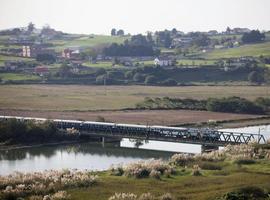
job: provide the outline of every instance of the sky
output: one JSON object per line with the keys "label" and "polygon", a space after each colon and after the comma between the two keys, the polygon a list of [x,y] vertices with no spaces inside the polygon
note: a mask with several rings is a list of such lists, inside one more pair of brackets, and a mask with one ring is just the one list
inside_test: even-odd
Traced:
{"label": "sky", "polygon": [[270,30],[270,0],[0,0],[0,30],[17,27],[27,26],[28,22],[33,22],[39,29],[48,23],[54,29],[70,33],[99,34],[110,34],[111,28],[122,29],[127,33],[135,34],[136,33],[146,33],[146,31],[152,31],[176,28],[184,32],[216,30],[221,31],[225,30],[227,26],[232,27],[246,27],[251,29]]}

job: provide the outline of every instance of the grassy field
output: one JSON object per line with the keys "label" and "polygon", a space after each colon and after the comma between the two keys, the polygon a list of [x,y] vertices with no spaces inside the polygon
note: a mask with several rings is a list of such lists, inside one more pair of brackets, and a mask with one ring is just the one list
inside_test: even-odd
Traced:
{"label": "grassy field", "polygon": [[100,176],[100,182],[96,185],[90,188],[76,189],[68,190],[68,192],[74,200],[86,200],[91,199],[106,200],[116,192],[134,193],[138,195],[149,192],[154,195],[159,196],[165,193],[171,193],[176,199],[203,200],[215,199],[215,197],[221,196],[226,193],[238,188],[246,186],[252,186],[256,185],[262,187],[268,188],[270,187],[269,183],[270,175],[258,172],[256,173],[246,172],[244,173],[235,173],[231,175],[213,175],[194,177],[187,175],[174,176],[171,178],[162,178],[162,180],[146,179],[137,179],[122,177],[114,177],[106,175]]}
{"label": "grassy field", "polygon": [[33,75],[18,74],[16,73],[0,73],[0,78],[4,81],[15,81],[30,80],[40,80],[41,78],[39,76]]}
{"label": "grassy field", "polygon": [[64,48],[77,46],[84,47],[92,47],[100,45],[108,44],[113,43],[122,43],[125,41],[123,40],[129,39],[129,36],[116,36],[98,35],[95,35],[91,36],[84,36],[77,38],[69,40],[55,40],[51,42],[55,45],[55,49],[58,51],[60,51],[64,49]]}
{"label": "grassy field", "polygon": [[89,86],[67,85],[2,85],[0,88],[0,108],[5,109],[48,110],[56,110],[60,111],[71,110],[89,110],[112,109],[117,109],[130,108],[134,107],[136,103],[141,102],[146,97],[164,97],[166,96],[178,98],[184,98],[205,99],[211,97],[215,97],[238,96],[253,100],[258,97],[270,97],[270,88],[266,86],[197,86],[175,87],[162,87],[140,86]]}
{"label": "grassy field", "polygon": [[202,53],[202,57],[209,59],[228,58],[234,57],[249,56],[253,56],[258,57],[261,55],[266,56],[270,56],[270,42],[264,42],[266,43],[253,44],[240,46],[240,47],[228,49],[217,49],[207,53],[203,54]]}
{"label": "grassy field", "polygon": [[0,55],[0,67],[3,66],[4,66],[4,62],[7,61],[19,61],[17,60],[30,61],[34,59],[29,58],[18,57],[12,56],[8,56]]}
{"label": "grassy field", "polygon": [[94,64],[89,62],[84,62],[83,65],[88,67],[103,68],[125,68],[125,66],[122,66],[118,65],[112,66],[112,62],[108,61],[100,61],[102,62],[98,62]]}
{"label": "grassy field", "polygon": [[[185,163],[182,168],[176,168],[176,173],[167,177],[162,176],[159,180],[152,178],[130,178],[123,176],[113,176],[107,171],[99,173],[100,181],[90,189],[74,189],[68,190],[68,192],[74,200],[77,199],[83,200],[90,199],[98,199],[103,200],[107,199],[115,193],[133,193],[137,195],[148,192],[156,196],[159,196],[165,193],[171,193],[174,199],[197,200],[213,200],[226,194],[240,188],[249,187],[248,192],[255,188],[261,188],[269,192],[270,190],[270,184],[269,180],[270,176],[270,161],[268,157],[261,159],[247,158],[240,157],[244,154],[246,155],[257,150],[252,149],[250,144],[248,148],[246,145],[245,151],[243,147],[239,148],[231,147],[234,151],[228,151],[224,149],[232,155],[239,156],[238,159],[232,156],[230,160],[228,156],[224,161],[213,160],[215,161],[205,161],[201,160],[190,164]],[[196,162],[201,169],[199,176],[192,176],[192,167]],[[266,152],[270,146],[264,145],[265,150],[259,149]],[[183,157],[180,157],[180,164],[183,160]],[[226,199],[240,199],[235,197]],[[247,198],[250,199],[259,199],[253,196],[255,198]],[[269,198],[261,198],[265,200]],[[226,152],[225,155],[229,155]],[[247,195],[245,190],[245,195]]]}
{"label": "grassy field", "polygon": [[183,59],[181,60],[177,60],[177,64],[178,66],[181,65],[197,65],[195,66],[203,65],[201,66],[206,65],[214,65],[216,61],[217,60],[204,60],[188,59]]}

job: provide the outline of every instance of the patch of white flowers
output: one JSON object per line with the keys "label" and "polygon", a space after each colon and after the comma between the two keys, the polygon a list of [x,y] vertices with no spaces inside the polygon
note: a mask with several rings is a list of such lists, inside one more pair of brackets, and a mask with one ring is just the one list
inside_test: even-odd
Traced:
{"label": "patch of white flowers", "polygon": [[56,192],[62,189],[72,187],[87,187],[93,185],[97,180],[97,176],[92,175],[91,171],[85,170],[86,171],[72,170],[59,170],[61,171],[53,170],[48,170],[43,172],[25,173],[16,172],[7,176],[0,176],[0,197],[2,198],[12,194],[13,196],[20,197],[27,196],[33,194],[40,195],[44,195],[49,193]]}

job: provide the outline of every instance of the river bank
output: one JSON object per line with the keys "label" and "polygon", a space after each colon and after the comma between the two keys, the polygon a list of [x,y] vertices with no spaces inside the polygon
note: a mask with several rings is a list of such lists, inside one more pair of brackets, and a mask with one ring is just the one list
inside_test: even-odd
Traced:
{"label": "river bank", "polygon": [[[157,160],[139,161],[123,165],[114,166],[107,170],[91,171],[66,170],[54,171],[46,171],[42,173],[29,174],[19,173],[8,176],[0,176],[0,194],[3,200],[10,198],[10,195],[28,200],[31,195],[36,194],[35,199],[42,199],[44,195],[50,195],[52,196],[60,190],[65,190],[65,194],[70,198],[63,199],[84,200],[94,199],[103,200],[107,200],[116,193],[123,194],[132,194],[135,196],[140,196],[144,193],[157,197],[169,193],[172,199],[200,199],[205,200],[212,199],[227,200],[228,194],[240,195],[249,195],[256,199],[266,200],[270,190],[270,185],[269,181],[270,177],[270,149],[269,145],[248,144],[250,145],[229,146],[224,149],[208,154],[202,154],[195,156],[184,154],[176,154],[169,159],[169,161]],[[39,184],[43,184],[46,190],[40,190],[41,185],[34,185],[30,191],[26,185],[36,181],[35,177],[39,179]],[[54,188],[47,177],[52,177],[52,181],[56,178],[60,182],[54,182]],[[27,183],[21,184],[22,179],[17,177],[27,177]],[[52,188],[48,190],[47,184]],[[89,159],[89,163],[94,160]],[[133,197],[134,200],[140,199]],[[248,197],[244,199],[253,199]],[[66,186],[61,184],[67,184]]]}

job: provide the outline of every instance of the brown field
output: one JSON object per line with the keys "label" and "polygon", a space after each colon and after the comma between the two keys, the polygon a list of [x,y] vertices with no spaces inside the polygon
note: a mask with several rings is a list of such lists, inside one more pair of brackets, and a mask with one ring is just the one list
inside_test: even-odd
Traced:
{"label": "brown field", "polygon": [[117,110],[127,108],[134,108],[135,104],[141,101],[146,97],[164,97],[166,96],[180,98],[184,98],[205,99],[211,97],[215,97],[238,96],[253,100],[258,97],[270,97],[270,87],[262,86],[197,86],[175,87],[162,87],[140,86],[90,86],[68,85],[2,85],[0,88],[0,109],[33,110],[68,111],[79,111],[102,110]]}
{"label": "brown field", "polygon": [[101,116],[107,121],[121,123],[147,124],[152,125],[179,125],[189,123],[195,123],[206,122],[209,120],[214,120],[218,121],[227,120],[253,119],[260,117],[260,115],[234,114],[203,111],[177,110],[168,110],[134,111],[94,111],[90,112],[68,111],[64,112],[58,111],[38,111],[6,110],[0,110],[0,115],[24,116],[25,117],[40,117],[54,119],[58,118],[61,119],[67,119],[88,120],[97,121]]}
{"label": "brown field", "polygon": [[134,108],[136,103],[140,102],[146,97],[166,97],[204,99],[212,97],[240,96],[252,100],[261,96],[265,97],[270,96],[270,88],[263,86],[259,87],[251,86],[203,86],[181,87],[161,87],[139,86],[89,86],[67,85],[5,85],[0,87],[0,115],[11,115],[36,117],[70,119],[95,120],[102,116],[107,121],[126,123],[146,124],[175,125],[189,123],[207,122],[209,120],[221,121],[226,120],[253,119],[261,116],[255,115],[234,114],[226,113],[219,113],[203,111],[177,110],[156,110],[148,111],[122,110],[120,109]]}

